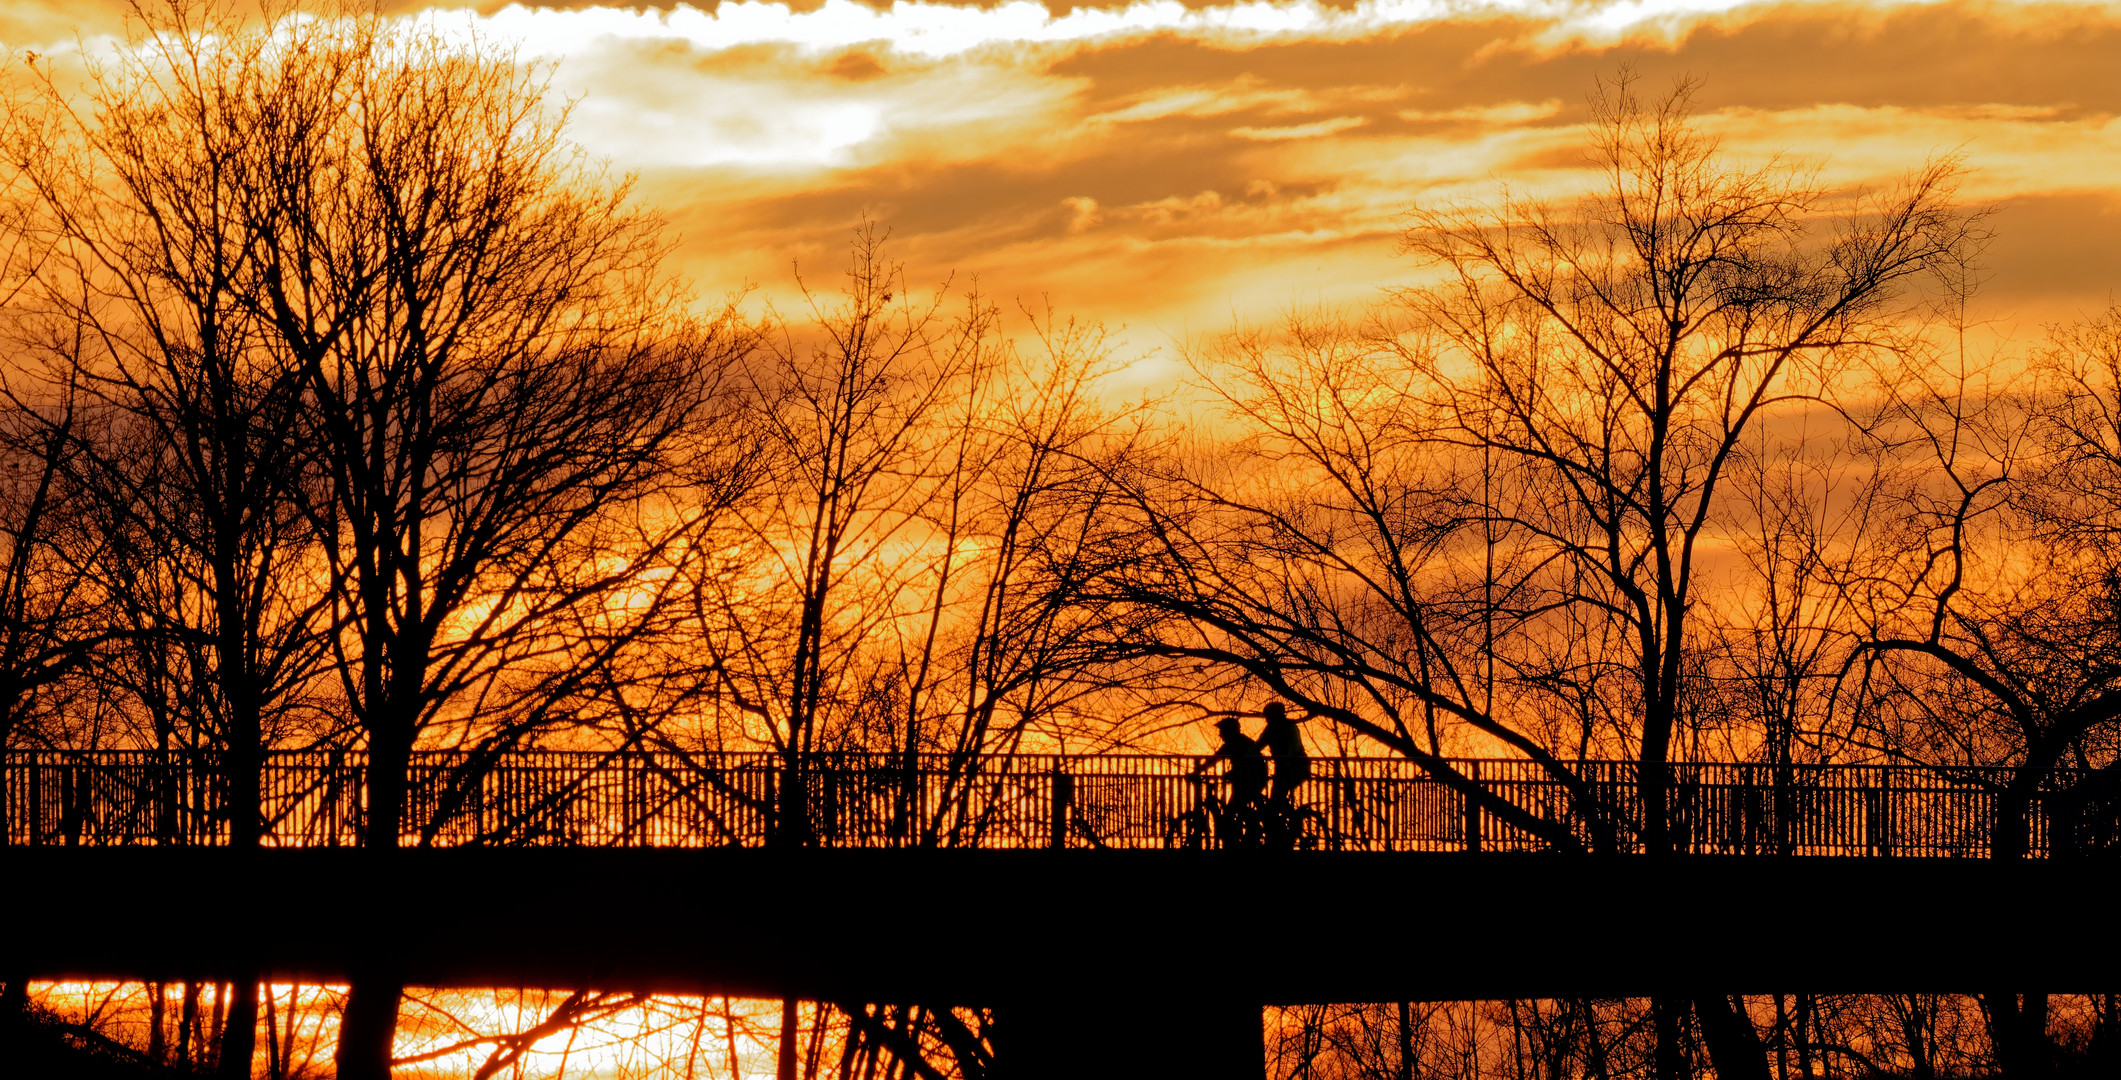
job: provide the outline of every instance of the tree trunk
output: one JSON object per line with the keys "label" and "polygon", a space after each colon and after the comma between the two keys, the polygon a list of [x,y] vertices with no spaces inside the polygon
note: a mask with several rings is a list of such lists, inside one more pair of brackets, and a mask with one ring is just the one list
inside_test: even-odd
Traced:
{"label": "tree trunk", "polygon": [[177,1063],[179,1072],[192,1072],[197,1060],[197,1051],[204,1043],[198,1038],[200,986],[196,980],[187,979],[184,984],[180,1013]]}
{"label": "tree trunk", "polygon": [[1681,1042],[1681,999],[1653,997],[1651,1001],[1654,1031],[1654,1063],[1656,1080],[1691,1080]]}
{"label": "tree trunk", "polygon": [[2117,1053],[2116,1039],[2121,1035],[2121,995],[2105,994],[2091,996],[2095,1009],[2095,1021],[2088,1056],[2094,1075],[2115,1075],[2121,1063],[2121,1053]]}
{"label": "tree trunk", "polygon": [[[209,1036],[202,1040],[202,1052],[207,1045],[213,1046],[218,1056],[226,1026],[225,1022],[230,993],[230,984],[224,981],[214,983],[215,992],[213,1005],[210,1015]],[[217,1067],[218,1059],[216,1055],[215,1062]]]}
{"label": "tree trunk", "polygon": [[1406,1001],[1399,1001],[1397,1005],[1397,1029],[1399,1058],[1396,1072],[1397,1080],[1413,1080],[1414,1073],[1411,1004]]}
{"label": "tree trunk", "polygon": [[2001,992],[1982,995],[1987,1008],[1991,1040],[1999,1072],[2007,1080],[2038,1080],[2047,1076],[2050,1068],[2048,1039],[2046,1030],[2047,998],[2045,994],[2024,994],[2022,1007],[2017,993]]}
{"label": "tree trunk", "polygon": [[1642,809],[1642,849],[1644,854],[1661,855],[1669,853],[1672,848],[1670,829],[1670,767],[1660,758],[1651,758],[1646,737],[1646,748],[1638,763],[1638,787]]}
{"label": "tree trunk", "polygon": [[280,1031],[276,997],[271,985],[267,982],[263,999],[263,1011],[264,1025],[267,1037],[268,1080],[284,1080],[282,1065]]}
{"label": "tree trunk", "polygon": [[254,850],[259,847],[262,836],[262,801],[260,788],[263,780],[263,754],[255,748],[235,746],[226,750],[226,809],[229,823],[231,848],[235,850]]}
{"label": "tree trunk", "polygon": [[785,756],[775,792],[774,825],[769,842],[786,847],[803,847],[812,843],[808,802],[809,772],[806,761],[793,750]]}
{"label": "tree trunk", "polygon": [[1696,997],[1694,1007],[1700,1022],[1701,1035],[1719,1080],[1771,1080],[1765,1049],[1751,1020],[1743,1008],[1742,998],[1719,994]]}
{"label": "tree trunk", "polygon": [[[350,973],[348,994],[335,1057],[339,1080],[388,1080],[403,983],[393,972],[367,968]],[[369,758],[364,778],[367,795],[367,815],[362,835],[365,861],[379,861],[400,846],[411,750],[410,739],[371,730],[369,734]]]}
{"label": "tree trunk", "polygon": [[737,1080],[741,1075],[734,1019],[730,999],[725,994],[721,999],[721,1012],[731,1080]]}
{"label": "tree trunk", "polygon": [[227,1012],[222,1021],[220,1041],[216,1059],[216,1080],[250,1080],[255,1051],[259,1008],[257,979],[254,973],[248,973],[232,984]]}
{"label": "tree trunk", "polygon": [[1794,1005],[1797,1054],[1800,1074],[1805,1080],[1811,1080],[1813,1073],[1812,1047],[1815,1041],[1814,1035],[1816,999],[1810,994],[1796,995]]}
{"label": "tree trunk", "polygon": [[1991,991],[1981,994],[1994,1062],[2001,1076],[2016,1080],[2017,1034],[2017,1003],[2015,994]]}
{"label": "tree trunk", "polygon": [[166,985],[159,981],[151,981],[147,985],[150,996],[150,1027],[147,1052],[147,1063],[153,1068],[159,1069],[166,1064],[167,1051],[166,1030]]}
{"label": "tree trunk", "polygon": [[351,979],[347,1003],[342,1019],[336,1058],[338,1080],[389,1080],[402,985],[394,979],[371,972],[359,972]]}
{"label": "tree trunk", "polygon": [[795,998],[784,998],[782,1004],[781,1028],[777,1064],[777,1080],[797,1080],[797,1044],[799,1036],[798,1010]]}
{"label": "tree trunk", "polygon": [[1587,998],[1578,998],[1575,1003],[1582,1017],[1588,1055],[1589,1080],[1609,1080],[1610,1073],[1606,1045],[1600,1030],[1597,1014],[1593,1002]]}
{"label": "tree trunk", "polygon": [[1920,995],[1903,995],[1896,1004],[1901,1015],[1901,1025],[1911,1064],[1911,1080],[1935,1080],[1932,1058],[1933,1049],[1922,1024],[1924,1006]]}
{"label": "tree trunk", "polygon": [[2116,1041],[2121,1041],[2121,995],[2105,994],[2092,997],[2096,1007],[2096,1017],[2090,1051],[2090,1059],[2094,1070],[2102,1070],[2108,1075],[2114,1075],[2116,1065],[2121,1065],[2121,1053],[2117,1053]]}
{"label": "tree trunk", "polygon": [[362,838],[362,846],[373,851],[388,851],[400,847],[411,749],[411,736],[371,730],[369,734],[369,758],[364,778],[367,796],[367,818]]}
{"label": "tree trunk", "polygon": [[1776,1018],[1775,1028],[1776,1040],[1776,1080],[1789,1080],[1789,1048],[1792,1041],[1792,1020],[1789,1012],[1785,995],[1778,993],[1774,995]]}
{"label": "tree trunk", "polygon": [[0,988],[0,1061],[11,1060],[25,1054],[23,1043],[27,1038],[30,1019],[26,974],[19,971],[5,972],[5,986]]}
{"label": "tree trunk", "polygon": [[2034,802],[2029,784],[2015,777],[1999,794],[1996,802],[1997,818],[1992,835],[1991,857],[1997,859],[2015,859],[2024,857],[2029,853],[2031,844],[2030,818]]}

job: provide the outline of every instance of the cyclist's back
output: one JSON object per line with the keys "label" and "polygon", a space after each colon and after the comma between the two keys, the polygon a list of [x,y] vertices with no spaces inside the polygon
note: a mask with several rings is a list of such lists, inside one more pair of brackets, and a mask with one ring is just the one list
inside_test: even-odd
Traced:
{"label": "cyclist's back", "polygon": [[1260,741],[1272,755],[1274,768],[1272,798],[1278,804],[1292,804],[1296,790],[1311,777],[1311,763],[1296,722],[1290,720],[1281,702],[1272,702],[1264,710],[1266,722]]}
{"label": "cyclist's back", "polygon": [[1267,769],[1260,744],[1243,733],[1240,721],[1233,717],[1225,717],[1216,724],[1223,741],[1210,760],[1220,759],[1228,762],[1229,767],[1226,776],[1230,790],[1228,805],[1233,810],[1252,807],[1261,800],[1267,785]]}

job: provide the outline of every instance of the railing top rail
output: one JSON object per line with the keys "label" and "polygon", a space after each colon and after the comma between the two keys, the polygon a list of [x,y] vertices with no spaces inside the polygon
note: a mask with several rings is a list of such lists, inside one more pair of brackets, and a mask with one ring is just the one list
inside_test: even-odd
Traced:
{"label": "railing top rail", "polygon": [[[828,750],[790,757],[777,750],[563,749],[532,748],[495,751],[442,748],[414,750],[410,764],[418,768],[460,769],[477,763],[494,770],[607,768],[634,761],[646,766],[737,769],[778,768],[792,761],[805,768],[903,769],[910,759],[916,771],[963,775],[1062,770],[1078,774],[1125,773],[1189,775],[1213,762],[1213,755],[1135,752],[1029,752],[965,755],[930,752]],[[2043,778],[2043,788],[2062,780],[2073,786],[2087,776],[2121,777],[2114,769],[2084,769],[2067,766],[2029,770],[2013,765],[1952,765],[1905,762],[1811,762],[1679,761],[1667,763],[1674,779],[1682,783],[1778,783],[1783,778],[1906,781],[1951,785],[1998,786],[2031,773]],[[212,749],[74,749],[0,750],[0,763],[13,769],[28,765],[168,765],[226,761],[224,752]],[[1442,759],[1450,768],[1488,783],[1561,782],[1563,776],[1544,763],[1525,758],[1465,757]],[[356,748],[303,748],[266,751],[261,764],[267,769],[365,768],[367,752]],[[1412,759],[1391,756],[1317,755],[1309,758],[1320,775],[1367,771],[1426,778],[1431,770]],[[1558,762],[1569,777],[1586,782],[1631,782],[1642,763],[1628,759],[1590,758]]]}
{"label": "railing top rail", "polygon": [[[1680,849],[1758,853],[1979,855],[2008,846],[2031,853],[2121,852],[2121,788],[2111,770],[2086,784],[2086,770],[2047,769],[2024,802],[2006,803],[2009,767],[1943,768],[1907,763],[1674,762],[1659,811],[1635,761],[1595,759],[1565,763],[1581,783],[1564,783],[1541,763],[1519,758],[1451,759],[1479,790],[1437,780],[1423,764],[1397,757],[1323,756],[1311,759],[1304,781],[1247,796],[1205,755],[1127,753],[954,755],[829,750],[790,761],[774,750],[697,751],[630,748],[416,751],[401,784],[402,843],[421,845],[738,846],[795,842],[859,846],[1209,847],[1261,842],[1263,836],[1340,850],[1536,850],[1559,845],[1622,851],[1646,842],[1659,816]],[[211,844],[228,842],[237,764],[208,750],[11,750],[0,756],[0,844]],[[368,842],[368,755],[349,747],[270,752],[256,776],[261,798],[251,801],[271,844],[340,845]]]}

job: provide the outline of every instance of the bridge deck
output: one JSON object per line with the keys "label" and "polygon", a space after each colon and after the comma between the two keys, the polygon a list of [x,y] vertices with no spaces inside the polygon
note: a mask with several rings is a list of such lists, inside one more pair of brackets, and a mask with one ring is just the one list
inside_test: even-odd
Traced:
{"label": "bridge deck", "polygon": [[[1306,850],[1415,852],[1543,850],[1554,845],[1507,819],[1513,809],[1589,847],[1601,815],[1623,851],[1639,849],[1646,804],[1633,762],[1574,762],[1575,789],[1529,761],[1457,761],[1482,795],[1474,799],[1404,759],[1320,758],[1290,804],[1235,812],[1219,807],[1224,786],[1208,759],[1177,756],[987,756],[817,754],[794,764],[768,753],[575,752],[513,751],[499,754],[420,753],[409,768],[401,847],[760,847],[782,843],[841,848],[1142,849],[1242,847],[1271,837]],[[1676,765],[1663,812],[1680,852],[1827,856],[1984,857],[1992,851],[2009,770],[1883,766],[1698,763]],[[213,845],[227,842],[227,781],[212,756],[130,752],[8,753],[0,762],[0,842],[10,846]],[[357,846],[366,814],[365,759],[357,753],[302,752],[269,754],[260,778],[268,847]],[[2042,775],[2025,824],[2034,857],[2121,849],[2121,790],[2104,774],[2057,769]]]}
{"label": "bridge deck", "polygon": [[190,852],[137,849],[1,851],[0,922],[19,929],[0,943],[0,964],[41,977],[233,977],[252,964],[276,977],[342,982],[357,965],[388,965],[418,985],[600,987],[861,1001],[994,1002],[1215,994],[1252,1003],[1646,994],[1701,987],[1745,993],[1975,991],[2008,984],[2071,992],[2108,986],[2121,961],[2121,919],[2076,919],[2065,942],[2051,940],[2040,913],[2107,902],[2111,864],[2090,860],[2022,861],[1692,856],[1638,859],[1551,855],[967,851],[579,850]]}

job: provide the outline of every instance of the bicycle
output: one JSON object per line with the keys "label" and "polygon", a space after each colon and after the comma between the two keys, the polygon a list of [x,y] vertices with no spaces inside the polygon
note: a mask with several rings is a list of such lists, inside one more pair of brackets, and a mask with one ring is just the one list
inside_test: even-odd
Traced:
{"label": "bicycle", "polygon": [[1326,830],[1326,818],[1315,809],[1290,802],[1264,799],[1256,812],[1259,819],[1258,832],[1261,846],[1273,851],[1314,850],[1321,846]]}
{"label": "bicycle", "polygon": [[1166,824],[1164,832],[1165,847],[1186,850],[1227,850],[1262,847],[1267,835],[1263,807],[1257,804],[1229,805],[1211,787],[1192,808],[1171,818]]}

